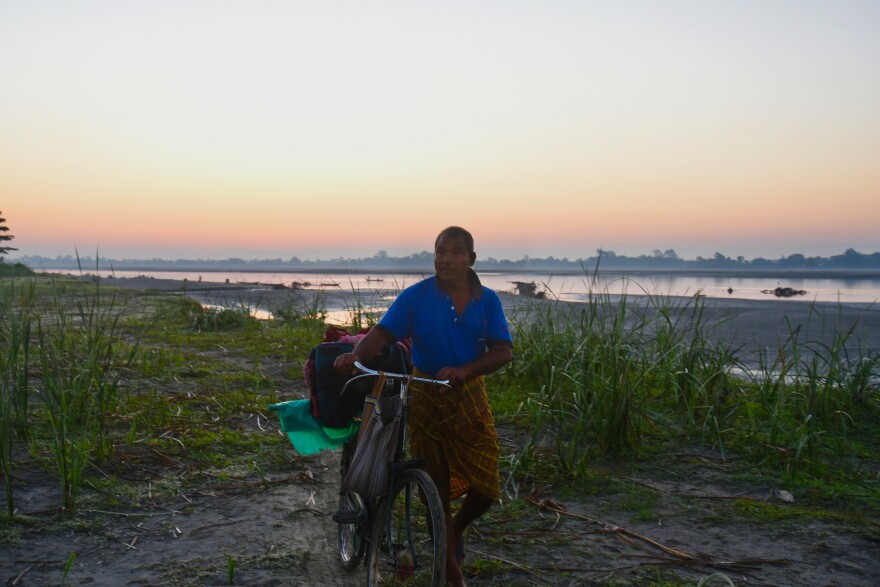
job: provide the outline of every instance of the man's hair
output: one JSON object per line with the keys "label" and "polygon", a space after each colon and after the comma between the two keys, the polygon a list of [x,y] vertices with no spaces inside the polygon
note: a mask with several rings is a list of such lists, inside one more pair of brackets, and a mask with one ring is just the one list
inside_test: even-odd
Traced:
{"label": "man's hair", "polygon": [[435,241],[435,250],[441,239],[446,236],[453,237],[463,237],[469,254],[474,252],[474,239],[470,232],[465,229],[458,226],[450,226],[440,232]]}

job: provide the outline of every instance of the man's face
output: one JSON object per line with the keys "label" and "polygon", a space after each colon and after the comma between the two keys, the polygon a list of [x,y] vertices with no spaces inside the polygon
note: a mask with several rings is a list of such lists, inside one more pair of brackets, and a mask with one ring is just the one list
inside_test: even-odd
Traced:
{"label": "man's face", "polygon": [[435,271],[438,278],[445,281],[452,281],[460,279],[466,279],[469,269],[475,260],[475,254],[468,251],[464,237],[443,235],[436,245],[434,256]]}

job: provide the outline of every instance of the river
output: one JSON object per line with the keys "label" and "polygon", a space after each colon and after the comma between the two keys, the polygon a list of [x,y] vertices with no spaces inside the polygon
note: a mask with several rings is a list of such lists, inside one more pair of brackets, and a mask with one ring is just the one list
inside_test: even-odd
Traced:
{"label": "river", "polygon": [[[845,277],[803,276],[783,277],[778,275],[744,274],[729,275],[689,273],[643,273],[627,276],[615,273],[584,274],[516,273],[479,271],[483,284],[499,291],[513,291],[516,282],[535,283],[537,291],[544,291],[547,296],[569,301],[582,301],[593,295],[602,293],[636,295],[692,296],[698,294],[711,298],[764,300],[776,298],[770,291],[779,287],[807,292],[787,299],[809,302],[872,303],[880,300],[880,277],[849,276]],[[377,290],[396,292],[421,279],[423,275],[408,273],[338,273],[211,271],[128,271],[98,270],[88,272],[103,277],[130,277],[145,276],[163,279],[216,282],[296,285],[304,289],[342,289],[348,291],[369,292]],[[58,273],[69,273],[61,270],[49,270]]]}

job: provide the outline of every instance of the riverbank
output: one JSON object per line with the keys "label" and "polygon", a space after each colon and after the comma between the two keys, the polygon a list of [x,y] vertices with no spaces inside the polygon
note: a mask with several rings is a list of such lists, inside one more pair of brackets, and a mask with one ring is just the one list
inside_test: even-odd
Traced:
{"label": "riverbank", "polygon": [[[731,345],[747,364],[754,364],[760,351],[766,348],[774,352],[796,331],[801,342],[808,341],[830,346],[838,337],[846,335],[850,348],[859,348],[869,354],[880,352],[880,306],[868,303],[839,303],[784,299],[751,300],[745,299],[702,298],[700,302],[703,306],[701,317],[706,336],[714,343]],[[305,311],[322,306],[340,321],[346,321],[346,310],[374,306],[380,311],[393,299],[396,289],[375,289],[363,293],[334,287],[321,290],[281,288],[271,285],[203,282],[145,277],[104,279],[105,284],[140,290],[183,294],[207,305],[224,306],[240,306],[269,313],[288,308]],[[562,302],[524,297],[505,292],[498,292],[509,318],[515,319],[537,309],[552,307],[564,312],[580,312],[586,302]],[[626,298],[630,308],[647,312],[656,312],[659,299],[646,295],[631,295]],[[662,303],[675,306],[694,305],[694,298],[669,296],[662,299]],[[621,296],[608,296],[613,301],[619,301]]]}

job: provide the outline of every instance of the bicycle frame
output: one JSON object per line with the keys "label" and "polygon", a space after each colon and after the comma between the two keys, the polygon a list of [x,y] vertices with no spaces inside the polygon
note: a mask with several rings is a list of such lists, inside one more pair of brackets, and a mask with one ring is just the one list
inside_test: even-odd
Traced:
{"label": "bicycle frame", "polygon": [[[407,471],[411,469],[422,469],[422,459],[406,459],[406,450],[410,385],[415,381],[452,388],[448,380],[438,380],[416,377],[407,374],[387,372],[370,369],[358,362],[353,365],[362,373],[348,380],[339,395],[344,394],[352,382],[368,377],[386,376],[386,386],[395,382],[400,383],[401,417],[400,425],[395,442],[394,458],[388,463],[390,469],[385,495],[377,498],[363,498],[354,494],[362,504],[360,512],[352,518],[333,517],[339,523],[351,523],[355,520],[360,529],[356,531],[365,541],[366,553],[356,554],[354,559],[343,559],[343,563],[349,571],[364,554],[368,560],[374,560],[370,552],[380,546],[372,544],[375,524],[388,524],[386,534],[390,535],[391,517],[380,519],[385,499],[394,500],[395,485],[402,476],[411,475]],[[433,498],[439,510],[443,509],[434,487]],[[407,526],[407,543],[412,544],[413,540],[410,527]],[[423,469],[420,473],[432,488],[434,485]],[[407,494],[406,503],[406,518],[410,517],[410,502]],[[442,519],[436,521],[435,527],[443,527]],[[368,581],[371,574],[368,570]],[[339,495],[343,495],[342,488]]]}
{"label": "bicycle frame", "polygon": [[406,453],[405,446],[407,435],[409,396],[410,386],[413,381],[421,382],[452,388],[449,380],[439,380],[417,377],[407,374],[384,372],[371,369],[356,361],[353,365],[363,373],[355,376],[347,382],[340,394],[344,393],[350,383],[368,377],[376,377],[384,374],[387,380],[401,382],[401,387],[399,395],[403,403],[400,428],[396,442],[394,461],[390,462],[391,470],[386,493],[390,493],[397,474],[404,469],[421,465],[418,459],[405,460]]}

